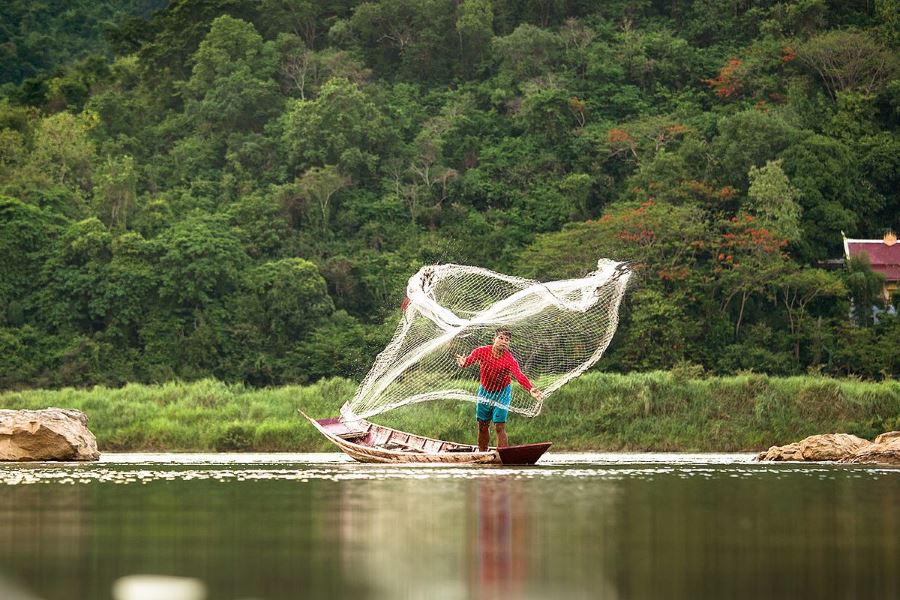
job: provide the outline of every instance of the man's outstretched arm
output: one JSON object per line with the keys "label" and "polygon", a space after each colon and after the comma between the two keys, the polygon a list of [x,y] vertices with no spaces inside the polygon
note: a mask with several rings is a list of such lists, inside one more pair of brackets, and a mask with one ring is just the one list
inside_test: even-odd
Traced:
{"label": "man's outstretched arm", "polygon": [[524,388],[536,399],[541,399],[543,396],[542,392],[534,386],[521,370],[516,358],[511,358],[511,362],[510,371],[513,376],[519,383]]}
{"label": "man's outstretched arm", "polygon": [[457,354],[455,358],[457,363],[460,368],[464,368],[467,367],[477,360],[477,354],[478,350],[476,347],[469,355],[465,357],[461,355]]}

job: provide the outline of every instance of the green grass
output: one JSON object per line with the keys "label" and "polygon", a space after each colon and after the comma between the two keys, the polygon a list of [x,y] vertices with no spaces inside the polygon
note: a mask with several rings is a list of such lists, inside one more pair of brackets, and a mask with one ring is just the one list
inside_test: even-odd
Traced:
{"label": "green grass", "polygon": [[[816,433],[846,432],[870,439],[883,431],[900,429],[900,381],[866,382],[809,376],[782,378],[753,374],[725,377],[689,378],[666,372],[623,374],[591,373],[578,378],[546,400],[542,414],[530,419],[511,414],[508,428],[512,444],[551,440],[556,450],[703,451],[713,452],[762,450],[773,444],[785,444]],[[76,408],[86,412],[101,451],[320,451],[334,448],[297,414],[298,407],[314,417],[333,416],[356,389],[353,381],[333,379],[306,386],[254,389],[207,379],[190,383],[172,382],[160,385],[130,385],[117,389],[105,388],[19,391],[0,393],[0,407],[13,409],[57,407]],[[380,423],[438,438],[467,442],[475,442],[474,404],[456,402],[430,402],[403,408],[373,419]]]}

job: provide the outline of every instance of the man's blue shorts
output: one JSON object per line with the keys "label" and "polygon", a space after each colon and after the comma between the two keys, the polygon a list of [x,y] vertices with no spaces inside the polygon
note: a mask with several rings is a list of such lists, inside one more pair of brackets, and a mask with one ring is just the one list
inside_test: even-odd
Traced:
{"label": "man's blue shorts", "polygon": [[477,394],[480,398],[484,398],[488,401],[484,401],[479,400],[476,405],[476,418],[480,421],[492,421],[495,423],[506,423],[508,414],[508,407],[511,401],[511,384],[498,391],[494,392],[490,392],[479,386]]}

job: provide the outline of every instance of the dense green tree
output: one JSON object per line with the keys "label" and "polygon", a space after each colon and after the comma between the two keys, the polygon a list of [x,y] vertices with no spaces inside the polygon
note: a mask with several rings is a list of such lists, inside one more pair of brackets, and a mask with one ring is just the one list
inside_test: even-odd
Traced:
{"label": "dense green tree", "polygon": [[511,82],[527,80],[548,73],[552,68],[563,45],[562,41],[558,35],[550,31],[528,24],[522,24],[508,35],[494,38],[492,46],[494,51],[501,61],[501,74],[505,75]]}
{"label": "dense green tree", "polygon": [[40,319],[53,330],[67,333],[82,332],[89,334],[103,328],[108,316],[108,307],[104,290],[109,280],[109,266],[112,256],[113,237],[106,226],[96,217],[91,218],[70,224],[55,241],[48,257],[42,266],[40,275],[42,287],[39,297]]}
{"label": "dense green tree", "polygon": [[385,140],[386,135],[382,128],[383,118],[378,108],[359,86],[343,78],[333,78],[326,83],[315,100],[295,100],[290,102],[284,114],[283,133],[282,140],[295,173],[299,174],[314,166],[336,165],[351,175],[365,175],[373,172],[378,164],[378,152]]}
{"label": "dense green tree", "polygon": [[159,292],[163,299],[185,308],[202,307],[236,290],[241,278],[241,272],[248,260],[239,239],[232,230],[225,225],[222,219],[197,216],[180,221],[158,235],[155,241],[162,247],[158,268],[160,284]]}
{"label": "dense green tree", "polygon": [[492,3],[487,0],[464,0],[459,4],[456,28],[459,38],[459,43],[462,56],[469,69],[483,58],[489,48],[493,35],[493,16]]}
{"label": "dense green tree", "polygon": [[71,218],[80,218],[88,216],[94,165],[96,157],[95,145],[89,134],[96,121],[96,116],[89,113],[78,115],[64,112],[42,118],[35,124],[30,146],[17,151],[26,153],[17,161],[19,166],[10,173],[6,189],[26,201],[43,206],[49,206]]}
{"label": "dense green tree", "polygon": [[307,47],[314,48],[321,33],[322,26],[321,19],[328,10],[325,4],[308,0],[262,0],[260,8],[260,19],[265,29],[276,33],[288,30],[294,35],[302,39]]}
{"label": "dense green tree", "polygon": [[159,245],[145,239],[138,233],[128,232],[113,238],[111,246],[111,253],[106,280],[100,290],[107,309],[109,327],[115,335],[126,336],[119,342],[132,343],[149,308],[158,304],[159,274],[155,264],[161,254]]}
{"label": "dense green tree", "polygon": [[847,141],[855,140],[876,134],[879,128],[877,120],[877,109],[874,95],[851,92],[839,92],[837,96],[837,106],[829,124],[823,129],[831,136]]}
{"label": "dense green tree", "polygon": [[317,224],[321,229],[322,235],[327,235],[334,206],[335,195],[342,189],[351,183],[350,178],[342,174],[336,166],[327,164],[324,168],[313,167],[306,171],[298,180],[298,188],[305,202],[307,219],[311,223]]}
{"label": "dense green tree", "polygon": [[349,24],[363,47],[371,50],[370,54],[377,69],[384,72],[393,71],[407,79],[447,79],[453,70],[451,58],[458,55],[459,44],[456,33],[456,5],[438,0],[382,0],[378,2],[363,2],[356,7]]}
{"label": "dense green tree", "polygon": [[748,176],[750,181],[747,208],[759,218],[761,225],[769,228],[774,234],[787,241],[798,241],[801,235],[800,225],[801,209],[796,201],[798,194],[782,170],[780,161],[767,161],[766,166],[759,168],[751,166]]}
{"label": "dense green tree", "polygon": [[843,297],[846,293],[846,289],[840,279],[828,272],[816,269],[801,269],[787,272],[772,280],[771,284],[776,301],[782,305],[786,314],[790,333],[793,339],[793,352],[795,361],[799,364],[801,357],[801,340],[811,316],[810,312],[815,300],[825,297]]}
{"label": "dense green tree", "polygon": [[646,370],[659,367],[669,369],[678,363],[695,357],[691,341],[696,339],[701,328],[701,324],[689,314],[685,307],[685,299],[682,294],[666,295],[655,289],[639,289],[632,292],[630,318],[619,345],[616,350],[622,367],[629,370]]}
{"label": "dense green tree", "polygon": [[892,378],[896,375],[900,361],[897,349],[900,341],[900,321],[897,317],[884,316],[879,324],[873,328],[855,327],[844,324],[838,332],[840,337],[844,338],[844,343],[838,344],[831,353],[831,368],[833,372],[843,375],[861,376],[872,379]]}
{"label": "dense green tree", "polygon": [[58,235],[63,221],[47,211],[10,197],[0,195],[0,270],[4,274],[0,281],[0,325],[7,324],[21,326],[34,319],[34,296],[38,289],[38,275],[47,259],[53,239]]}
{"label": "dense green tree", "polygon": [[869,194],[858,183],[858,160],[849,146],[838,140],[820,135],[811,135],[795,143],[782,154],[785,173],[798,191],[798,199],[803,208],[801,223],[804,233],[800,247],[801,257],[821,259],[839,252],[841,230],[851,234],[856,232],[861,222],[875,214],[880,208],[880,199]]}
{"label": "dense green tree", "polygon": [[257,14],[257,5],[236,0],[175,0],[167,3],[165,8],[155,13],[147,26],[152,33],[149,40],[142,44],[138,53],[141,63],[145,70],[145,78],[154,85],[162,87],[156,91],[172,91],[174,81],[186,80],[190,76],[191,70],[190,59],[210,29],[210,24],[215,18],[225,15],[251,22]]}
{"label": "dense green tree", "polygon": [[142,88],[140,80],[140,64],[135,55],[117,58],[110,66],[110,76],[108,80],[94,88],[85,105],[85,111],[98,117],[91,131],[100,144],[98,150],[102,156],[105,153],[129,153],[134,156],[150,156],[161,144],[148,129],[157,121],[156,113],[160,110],[158,99]]}
{"label": "dense green tree", "polygon": [[301,340],[334,311],[334,306],[327,292],[326,282],[313,263],[298,257],[263,263],[247,274],[243,285],[252,297],[249,317],[255,321],[263,338],[283,347],[289,343]]}
{"label": "dense green tree", "polygon": [[806,37],[819,31],[825,24],[829,8],[826,0],[803,0],[795,3],[776,3],[760,14],[763,18],[759,25],[761,33],[773,36],[799,36]]}
{"label": "dense green tree", "polygon": [[765,228],[765,222],[757,222],[751,215],[743,214],[722,223],[723,234],[718,241],[714,272],[717,276],[717,286],[722,299],[721,304],[722,311],[734,325],[734,337],[739,337],[745,317],[755,308],[753,304],[771,297],[768,289],[774,279],[797,269],[797,265],[789,262],[783,251],[788,239],[777,236],[774,230]]}
{"label": "dense green tree", "polygon": [[553,149],[558,156],[563,153],[571,131],[577,127],[583,127],[585,120],[585,110],[578,100],[563,89],[552,87],[545,88],[539,87],[527,91],[523,97],[521,107],[517,116],[521,121],[525,130],[543,139],[542,145]]}
{"label": "dense green tree", "polygon": [[275,48],[264,42],[251,23],[223,15],[213,21],[209,31],[192,57],[193,67],[191,77],[185,84],[186,112],[201,122],[202,126],[226,132],[249,130],[260,130],[267,120],[279,112],[281,102],[274,76],[276,67]]}
{"label": "dense green tree", "polygon": [[884,307],[884,291],[885,279],[884,275],[872,271],[867,253],[847,259],[844,282],[849,292],[854,321],[858,325],[865,327],[872,327],[876,322],[875,311]]}
{"label": "dense green tree", "polygon": [[361,381],[370,366],[373,358],[388,342],[393,331],[394,323],[381,328],[365,327],[344,311],[336,311],[324,325],[315,331],[309,339],[297,344],[291,352],[286,355],[284,361],[286,373],[285,380],[300,382],[330,377],[336,374]]}
{"label": "dense green tree", "polygon": [[688,281],[701,275],[695,270],[699,260],[710,252],[712,241],[703,211],[694,206],[678,206],[650,201],[639,204],[629,204],[609,211],[598,220],[569,225],[560,232],[541,235],[522,254],[518,271],[542,279],[566,278],[582,274],[596,267],[596,258],[606,256],[629,261],[640,274],[640,286],[651,286],[665,291],[685,287]]}
{"label": "dense green tree", "polygon": [[750,109],[721,119],[718,124],[718,129],[712,150],[717,160],[717,171],[721,183],[731,185],[745,191],[748,187],[748,174],[751,167],[763,167],[767,161],[778,159],[782,152],[801,138],[801,131],[778,111],[765,111]]}
{"label": "dense green tree", "polygon": [[225,212],[233,231],[242,242],[245,252],[254,259],[260,259],[266,257],[280,257],[283,253],[286,244],[291,232],[291,222],[285,206],[280,203],[277,195],[273,189],[268,193],[260,192],[242,196],[229,205]]}
{"label": "dense green tree", "polygon": [[[765,8],[771,2],[763,2],[756,4],[749,4],[741,2],[721,2],[710,0],[702,0],[697,2],[685,3],[666,3],[661,11],[671,18],[677,29],[678,33],[693,44],[701,47],[747,40],[757,33],[760,20],[766,13],[754,8],[760,5]],[[811,0],[816,3],[822,0]]]}
{"label": "dense green tree", "polygon": [[654,92],[658,86],[664,86],[668,89],[679,90],[697,81],[703,74],[703,65],[698,54],[685,39],[676,35],[668,29],[636,29],[627,21],[615,35],[613,47],[623,69],[628,82],[645,92]]}
{"label": "dense green tree", "polygon": [[864,193],[870,195],[872,204],[876,206],[880,205],[880,209],[860,216],[860,231],[863,235],[875,237],[882,233],[882,229],[887,223],[896,226],[896,215],[900,213],[900,136],[885,132],[875,135],[862,138],[853,146],[857,149],[861,179],[860,183],[864,188]]}
{"label": "dense green tree", "polygon": [[27,159],[33,140],[34,129],[39,120],[39,118],[33,109],[11,105],[8,99],[3,98],[0,102],[0,182],[8,183],[17,177],[17,168],[22,166]]}
{"label": "dense green tree", "polygon": [[96,206],[95,210],[111,228],[125,228],[130,214],[134,208],[136,200],[136,181],[137,175],[133,157],[126,155],[114,158],[109,157],[95,175],[95,187],[94,194]]}

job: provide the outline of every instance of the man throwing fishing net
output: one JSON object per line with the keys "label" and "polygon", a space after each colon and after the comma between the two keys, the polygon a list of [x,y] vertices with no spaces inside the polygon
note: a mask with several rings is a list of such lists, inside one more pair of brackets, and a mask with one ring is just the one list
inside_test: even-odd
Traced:
{"label": "man throwing fishing net", "polygon": [[492,420],[496,431],[498,447],[508,447],[508,439],[505,427],[508,415],[508,409],[512,396],[511,375],[536,399],[540,399],[542,395],[541,391],[534,387],[529,380],[522,372],[517,361],[509,349],[511,334],[509,330],[499,328],[495,333],[492,344],[476,348],[466,357],[457,354],[456,361],[460,368],[465,368],[476,362],[480,364],[480,386],[478,392],[479,400],[476,406],[476,416],[478,423],[478,446],[481,451],[487,451],[489,440],[489,425]]}

